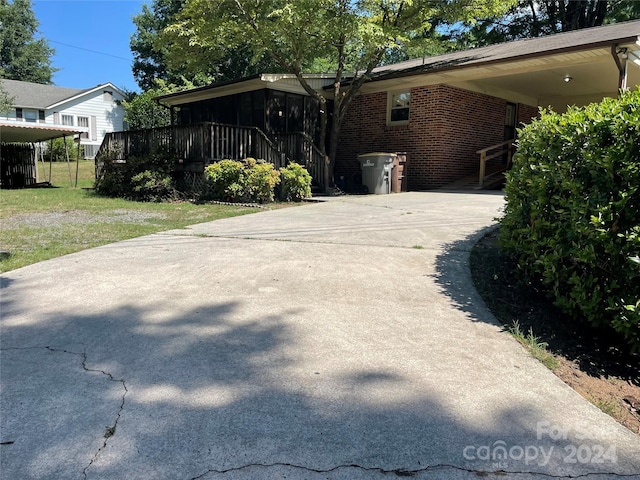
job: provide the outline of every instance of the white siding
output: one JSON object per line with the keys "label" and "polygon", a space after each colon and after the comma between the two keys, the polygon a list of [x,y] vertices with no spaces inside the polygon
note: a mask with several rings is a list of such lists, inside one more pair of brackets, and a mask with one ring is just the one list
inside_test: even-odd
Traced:
{"label": "white siding", "polygon": [[[85,151],[90,156],[96,152],[101,144],[105,135],[110,132],[124,130],[124,109],[119,103],[125,98],[118,90],[108,85],[96,87],[96,88],[68,101],[62,102],[53,108],[44,110],[44,120],[39,119],[41,110],[30,108],[22,108],[22,118],[16,118],[16,109],[12,108],[9,112],[0,115],[0,120],[12,122],[25,122],[52,125],[64,125],[63,116],[68,116],[72,117],[74,127],[79,127],[78,117],[85,117],[88,121],[88,127],[84,128],[86,135],[81,139],[81,143],[86,146]],[[104,94],[108,91],[112,94]]]}

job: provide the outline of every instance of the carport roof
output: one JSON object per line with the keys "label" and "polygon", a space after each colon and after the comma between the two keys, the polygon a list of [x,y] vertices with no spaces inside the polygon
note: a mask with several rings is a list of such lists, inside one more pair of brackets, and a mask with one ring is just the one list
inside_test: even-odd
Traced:
{"label": "carport roof", "polygon": [[9,122],[4,122],[0,121],[0,143],[17,143],[38,142],[56,138],[78,134],[83,131],[72,127],[54,126],[49,126],[42,124],[36,124]]}
{"label": "carport roof", "polygon": [[635,42],[640,36],[640,20],[624,22],[534,38],[518,40],[431,57],[414,59],[394,64],[379,67],[373,70],[372,75],[374,80],[378,79],[382,80],[390,77],[442,71],[541,56],[548,56],[553,54],[605,47]]}

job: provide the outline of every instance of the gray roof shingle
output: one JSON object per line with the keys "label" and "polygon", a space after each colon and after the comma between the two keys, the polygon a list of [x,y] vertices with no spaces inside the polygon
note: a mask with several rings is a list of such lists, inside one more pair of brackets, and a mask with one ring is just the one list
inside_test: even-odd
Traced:
{"label": "gray roof shingle", "polygon": [[80,94],[91,89],[74,89],[13,80],[3,79],[0,81],[4,90],[8,93],[10,97],[14,97],[13,105],[17,107],[39,109],[43,110],[50,106],[62,101]]}
{"label": "gray roof shingle", "polygon": [[534,56],[542,54],[548,55],[567,51],[634,41],[640,34],[640,20],[625,22],[528,39],[513,41],[431,57],[414,59],[394,64],[379,67],[373,70],[373,78],[389,75],[415,73],[427,73],[495,62],[512,60]]}

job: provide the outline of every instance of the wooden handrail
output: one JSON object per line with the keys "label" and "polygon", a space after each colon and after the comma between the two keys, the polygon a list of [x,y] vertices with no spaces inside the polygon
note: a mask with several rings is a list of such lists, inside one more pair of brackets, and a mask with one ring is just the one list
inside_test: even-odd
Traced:
{"label": "wooden handrail", "polygon": [[[507,154],[507,163],[505,167],[502,171],[506,171],[509,167],[512,161],[513,153],[515,149],[514,144],[515,139],[511,139],[479,150],[475,153],[480,154],[479,188],[482,188],[486,177],[485,173],[486,171],[486,163],[487,161]],[[493,150],[499,150],[489,155],[486,154]]]}
{"label": "wooden handrail", "polygon": [[514,139],[510,139],[491,146],[485,148],[477,151],[476,153],[479,154],[485,153],[489,151],[503,146],[508,144],[512,144],[516,140]]}

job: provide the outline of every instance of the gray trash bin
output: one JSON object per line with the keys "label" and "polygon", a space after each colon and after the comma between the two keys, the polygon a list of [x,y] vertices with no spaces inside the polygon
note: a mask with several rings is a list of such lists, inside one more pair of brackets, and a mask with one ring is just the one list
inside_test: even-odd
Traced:
{"label": "gray trash bin", "polygon": [[358,156],[361,165],[362,173],[362,182],[368,189],[369,193],[376,194],[388,194],[391,190],[391,172],[396,154],[392,153],[381,153],[371,153],[363,154]]}

